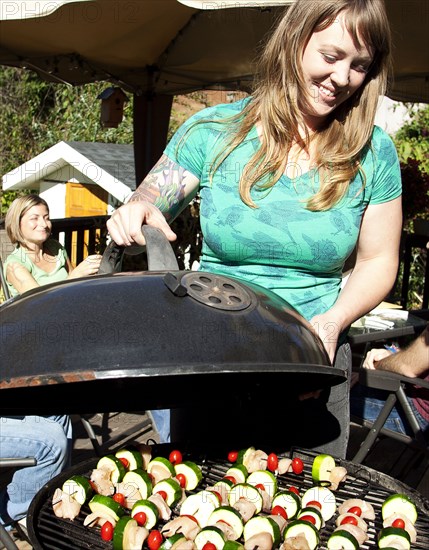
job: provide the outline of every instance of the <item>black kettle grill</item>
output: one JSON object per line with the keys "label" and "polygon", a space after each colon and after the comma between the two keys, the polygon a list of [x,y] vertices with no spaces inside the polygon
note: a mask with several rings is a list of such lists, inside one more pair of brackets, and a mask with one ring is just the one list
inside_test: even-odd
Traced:
{"label": "black kettle grill", "polygon": [[[99,275],[47,285],[25,293],[0,306],[1,369],[0,376],[2,414],[91,413],[105,411],[128,411],[171,407],[199,411],[212,401],[215,411],[223,410],[228,424],[238,415],[240,419],[238,426],[263,419],[276,403],[283,412],[300,406],[299,394],[343,383],[347,374],[331,365],[322,343],[305,320],[288,304],[275,294],[255,284],[206,272],[180,271],[170,245],[159,230],[144,225],[149,272],[120,273],[123,250],[111,243],[104,253]],[[197,412],[199,420],[205,417]],[[216,414],[215,425],[220,423]]]}

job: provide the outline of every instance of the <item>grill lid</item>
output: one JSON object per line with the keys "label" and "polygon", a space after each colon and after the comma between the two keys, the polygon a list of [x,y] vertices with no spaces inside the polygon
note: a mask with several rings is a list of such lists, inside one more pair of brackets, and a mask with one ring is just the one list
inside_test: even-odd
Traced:
{"label": "grill lid", "polygon": [[[71,407],[70,390],[71,382],[82,397],[74,402],[80,413],[87,400],[86,412],[112,409],[112,392],[119,407],[126,411],[137,405],[141,408],[141,394],[136,395],[136,381],[144,383],[145,397],[162,390],[163,402],[153,403],[157,407],[173,406],[172,399],[188,399],[190,376],[197,395],[206,375],[211,374],[211,388],[226,381],[242,390],[244,372],[250,377],[289,375],[288,386],[295,392],[323,388],[343,382],[346,376],[343,371],[332,367],[322,343],[305,320],[288,304],[275,294],[257,285],[209,273],[172,270],[109,274],[51,284],[28,292],[0,306],[1,372],[2,407],[15,409],[23,399],[28,405],[36,395],[38,404]],[[175,390],[166,391],[165,376],[175,376]],[[94,393],[98,402],[91,409]],[[145,233],[149,250],[149,233]],[[145,401],[145,407],[150,408],[150,401]],[[115,265],[120,263],[116,254]]]}

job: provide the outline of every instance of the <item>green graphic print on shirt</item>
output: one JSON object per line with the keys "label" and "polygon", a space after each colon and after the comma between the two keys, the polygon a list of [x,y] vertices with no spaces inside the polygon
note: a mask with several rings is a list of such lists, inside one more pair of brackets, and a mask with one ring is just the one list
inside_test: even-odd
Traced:
{"label": "green graphic print on shirt", "polygon": [[[269,190],[252,189],[252,197],[258,208],[252,209],[241,201],[238,188],[239,179],[243,168],[259,145],[256,129],[252,129],[245,141],[230,154],[215,173],[212,183],[209,182],[209,169],[225,142],[225,125],[215,122],[238,113],[249,99],[231,104],[221,105],[203,110],[192,117],[175,133],[164,154],[200,179],[201,225],[204,238],[200,270],[237,277],[257,284],[278,294],[307,319],[327,310],[334,304],[340,291],[342,269],[345,261],[355,247],[364,210],[368,204],[378,204],[392,200],[401,194],[400,170],[396,152],[390,137],[378,127],[374,128],[371,145],[361,163],[367,180],[362,192],[363,179],[359,173],[351,183],[347,195],[329,211],[312,212],[305,209],[306,199],[313,195],[318,186],[317,175],[313,170],[291,179],[285,175]],[[195,125],[197,119],[205,122]]]}

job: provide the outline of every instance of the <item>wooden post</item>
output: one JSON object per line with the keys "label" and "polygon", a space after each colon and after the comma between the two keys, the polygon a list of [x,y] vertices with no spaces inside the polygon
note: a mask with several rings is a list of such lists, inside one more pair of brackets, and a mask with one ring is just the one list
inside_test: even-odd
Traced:
{"label": "wooden post", "polygon": [[133,106],[135,171],[136,173],[136,185],[138,186],[160,157],[166,145],[167,141],[168,130],[173,100],[173,95],[155,94],[139,95],[135,94]]}

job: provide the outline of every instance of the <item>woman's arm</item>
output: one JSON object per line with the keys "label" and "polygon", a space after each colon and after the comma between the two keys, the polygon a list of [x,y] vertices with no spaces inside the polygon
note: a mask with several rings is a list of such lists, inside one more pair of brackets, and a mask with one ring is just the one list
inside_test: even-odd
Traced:
{"label": "woman's arm", "polygon": [[143,181],[131,197],[128,203],[122,206],[113,213],[106,226],[112,238],[118,245],[129,246],[135,243],[144,246],[144,240],[141,230],[143,223],[156,227],[162,230],[170,241],[174,241],[176,237],[175,233],[171,230],[168,224],[182,211],[195,195],[198,189],[199,179],[163,154],[160,159]]}
{"label": "woman's arm", "polygon": [[12,262],[7,265],[6,270],[6,278],[9,284],[13,286],[19,294],[31,289],[36,288],[40,286],[25,266],[17,262]]}
{"label": "woman's arm", "polygon": [[385,203],[368,206],[363,216],[357,247],[357,256],[355,266],[333,307],[323,314],[315,317],[311,320],[322,339],[329,354],[333,359],[339,334],[353,322],[378,305],[385,297],[393,286],[397,273],[399,258],[399,247],[402,223],[401,197],[398,198]]}

